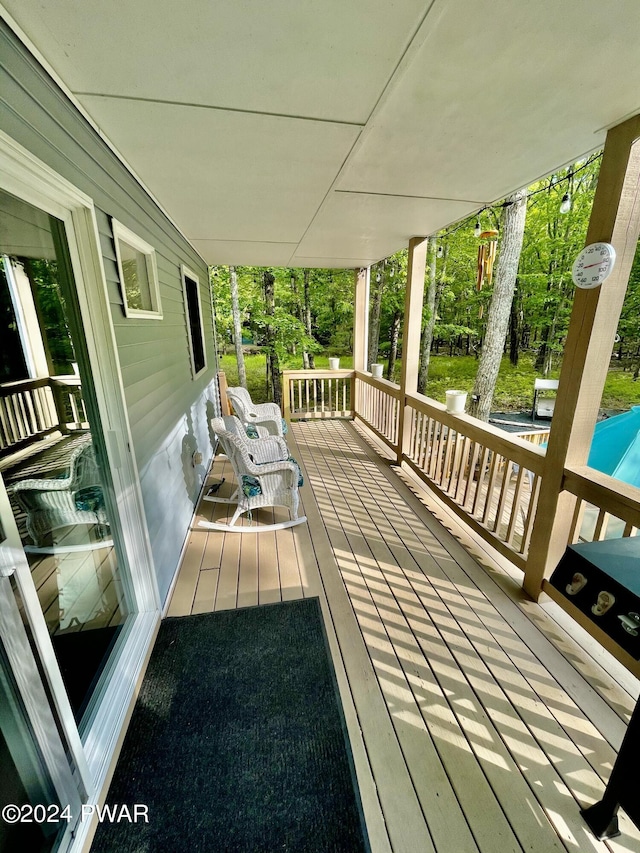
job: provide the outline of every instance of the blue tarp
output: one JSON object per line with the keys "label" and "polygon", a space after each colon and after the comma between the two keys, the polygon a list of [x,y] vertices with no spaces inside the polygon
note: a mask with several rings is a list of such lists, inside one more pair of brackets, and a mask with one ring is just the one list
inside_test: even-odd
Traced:
{"label": "blue tarp", "polygon": [[634,406],[630,411],[604,420],[596,424],[588,461],[588,465],[617,479],[640,488],[640,406]]}

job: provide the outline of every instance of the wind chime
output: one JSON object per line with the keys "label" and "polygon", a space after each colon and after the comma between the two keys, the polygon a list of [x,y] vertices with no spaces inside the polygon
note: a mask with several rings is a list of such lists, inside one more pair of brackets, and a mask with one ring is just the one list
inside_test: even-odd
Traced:
{"label": "wind chime", "polygon": [[[478,234],[479,239],[486,241],[479,244],[478,251],[478,256],[476,290],[480,292],[485,281],[490,286],[492,282],[493,271],[497,248],[498,230],[492,229],[483,231]],[[483,305],[481,304],[479,308],[479,318],[483,318]]]}

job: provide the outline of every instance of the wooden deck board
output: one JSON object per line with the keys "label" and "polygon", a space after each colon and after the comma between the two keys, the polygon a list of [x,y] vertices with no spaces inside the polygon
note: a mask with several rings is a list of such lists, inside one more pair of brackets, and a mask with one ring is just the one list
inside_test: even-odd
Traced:
{"label": "wooden deck board", "polygon": [[[484,839],[475,831],[481,849],[493,850],[500,835],[499,829],[505,817],[513,816],[525,849],[543,852],[560,848],[554,833],[542,818],[542,810],[535,806],[522,815],[523,798],[532,803],[531,793],[522,778],[504,773],[515,768],[513,759],[495,730],[487,712],[478,702],[473,686],[462,676],[455,657],[443,643],[443,628],[438,629],[429,614],[438,608],[443,615],[448,612],[420,571],[416,571],[412,556],[407,551],[389,546],[389,554],[378,560],[378,565],[388,584],[388,591],[397,601],[405,618],[396,632],[395,643],[401,649],[412,649],[407,665],[401,664],[412,681],[418,679],[421,692],[427,690],[425,698],[415,697],[444,763],[464,761],[467,766],[461,774],[466,786],[458,789],[458,795],[476,815],[475,826],[487,826],[490,835]],[[459,645],[461,633],[455,620],[451,619],[449,642]],[[510,830],[503,825],[500,849],[521,849],[511,846]],[[466,738],[442,737],[441,730],[444,725],[449,733],[458,727]],[[465,665],[477,667],[481,661],[467,661]],[[451,706],[447,703],[446,696],[456,697]],[[484,775],[489,782],[494,795],[484,783]],[[435,561],[431,560],[431,571],[437,571]],[[547,832],[540,831],[546,824]],[[476,758],[471,760],[470,751]]]}
{"label": "wooden deck board", "polygon": [[[629,853],[640,848],[640,833],[621,812],[622,838],[605,843],[594,839],[579,816],[579,806],[600,799],[639,687],[636,680],[611,664],[605,652],[590,657],[576,644],[571,627],[522,595],[514,569],[452,523],[446,507],[427,508],[423,486],[379,456],[371,435],[345,422],[328,420],[294,425],[288,440],[307,480],[301,494],[309,524],[283,531],[249,535],[204,531],[204,544],[194,535],[187,549],[168,613],[176,614],[319,594],[346,714],[373,850],[400,853],[411,850],[464,853],[594,851]],[[221,463],[216,461],[210,478],[220,479]],[[281,508],[275,517],[288,517]]]}

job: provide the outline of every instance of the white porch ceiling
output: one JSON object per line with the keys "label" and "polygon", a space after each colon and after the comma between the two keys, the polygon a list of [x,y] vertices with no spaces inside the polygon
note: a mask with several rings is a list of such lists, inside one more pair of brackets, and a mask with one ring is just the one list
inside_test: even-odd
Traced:
{"label": "white porch ceiling", "polygon": [[337,267],[365,266],[405,246],[412,235],[429,234],[602,145],[607,128],[640,111],[640,2],[636,0],[419,0],[216,0],[141,0],[116,6],[93,0],[4,0],[4,9],[208,263]]}

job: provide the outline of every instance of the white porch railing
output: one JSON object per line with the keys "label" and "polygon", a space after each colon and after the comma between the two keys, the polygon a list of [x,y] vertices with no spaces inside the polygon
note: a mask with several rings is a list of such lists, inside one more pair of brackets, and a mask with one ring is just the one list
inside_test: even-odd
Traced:
{"label": "white porch railing", "polygon": [[399,433],[400,405],[401,395],[399,386],[386,380],[373,378],[370,374],[357,372],[356,414],[362,420],[384,441],[392,448],[397,449]]}
{"label": "white porch railing", "polygon": [[354,413],[353,407],[355,375],[353,370],[333,370],[327,371],[307,370],[283,371],[283,411],[285,419],[352,418]]}
{"label": "white porch railing", "polygon": [[[364,371],[285,371],[283,387],[285,417],[292,420],[322,417],[358,417],[471,527],[526,573],[529,546],[545,464],[545,450],[539,445],[548,439],[548,431],[539,430],[513,435],[469,416],[449,414],[443,405],[421,395],[408,393],[402,401],[400,387],[383,379],[375,379]],[[569,542],[637,535],[640,524],[640,505],[637,490],[591,469],[565,469],[563,489],[575,495],[577,500]],[[399,448],[401,407],[405,417],[403,449]]]}
{"label": "white porch railing", "polygon": [[449,414],[443,405],[420,395],[406,395],[409,423],[402,459],[425,481],[475,530],[511,559],[515,564],[524,570],[544,463],[544,450],[534,444],[465,415]]}
{"label": "white porch railing", "polygon": [[588,467],[566,468],[563,483],[564,489],[577,497],[576,506],[571,526],[570,541],[574,543],[580,541],[599,541],[609,538],[636,536],[640,527],[640,503],[638,499],[638,490],[629,485]]}
{"label": "white porch railing", "polygon": [[58,428],[58,417],[49,377],[40,379],[4,384],[0,389],[0,451],[5,451],[36,436],[41,436]]}
{"label": "white porch railing", "polygon": [[88,428],[87,419],[79,377],[74,376],[47,377],[3,384],[0,388],[0,454],[9,453],[32,441],[57,431],[66,432],[76,429]]}

